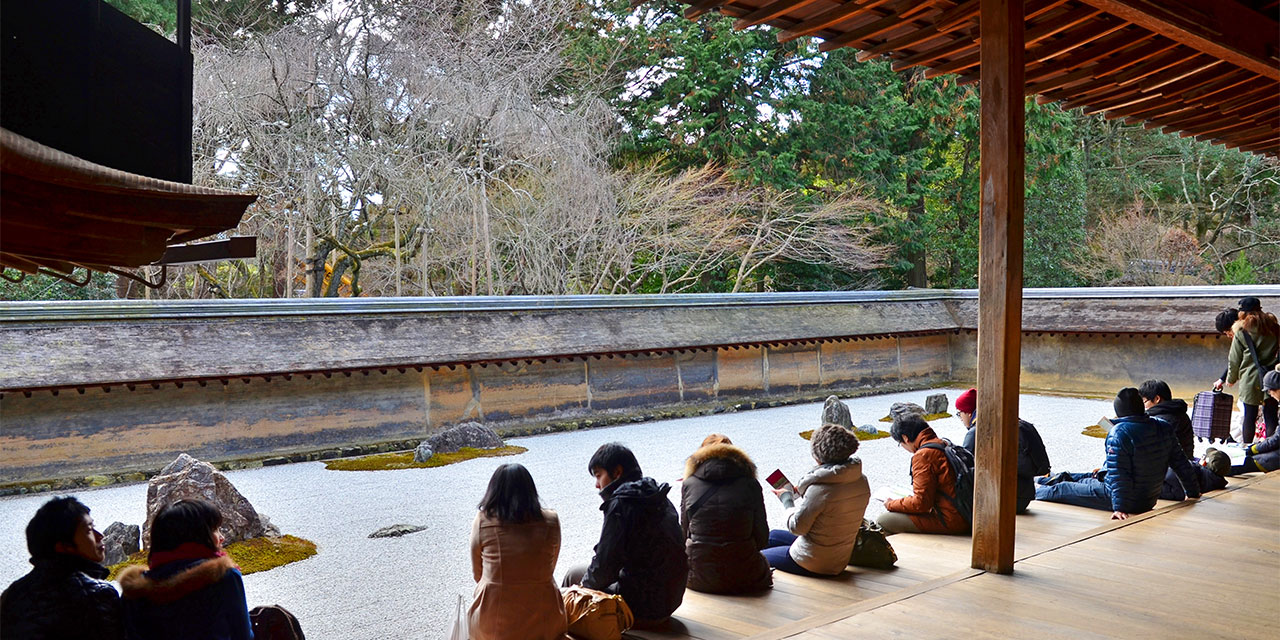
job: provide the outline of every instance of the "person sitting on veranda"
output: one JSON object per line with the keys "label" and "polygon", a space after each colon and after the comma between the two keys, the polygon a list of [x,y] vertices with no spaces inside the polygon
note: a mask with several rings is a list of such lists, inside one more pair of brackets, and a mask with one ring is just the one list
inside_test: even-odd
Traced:
{"label": "person sitting on veranda", "polygon": [[1170,389],[1167,383],[1161,380],[1146,380],[1138,388],[1147,416],[1165,421],[1172,426],[1180,448],[1189,459],[1194,457],[1194,435],[1192,423],[1188,413],[1188,406],[1184,400],[1172,398]]}
{"label": "person sitting on veranda", "polygon": [[[1034,425],[1024,420],[1018,419],[1018,437],[1016,513],[1023,514],[1035,497],[1035,477],[1050,474],[1051,468],[1047,452],[1042,439]],[[976,453],[976,438],[977,424],[976,407],[977,391],[971,388],[957,397],[955,405],[959,419],[967,429],[962,445],[971,453]]]}
{"label": "person sitting on veranda", "polygon": [[587,466],[603,501],[604,523],[590,566],[573,568],[566,574],[561,586],[567,587],[579,584],[588,588],[622,596],[634,615],[636,629],[662,628],[682,602],[688,574],[688,564],[678,515],[667,495],[671,487],[644,476],[632,450],[618,443],[606,443],[596,451]]}
{"label": "person sitting on veranda", "polygon": [[1095,472],[1071,474],[1066,472],[1037,480],[1036,499],[1112,511],[1112,519],[1124,520],[1131,515],[1147,512],[1154,507],[1161,492],[1166,469],[1173,468],[1189,499],[1199,499],[1201,492],[1190,462],[1182,451],[1168,423],[1147,417],[1144,412],[1141,396],[1136,388],[1125,388],[1118,393],[1113,403],[1116,419],[1105,440],[1106,456],[1105,468]]}
{"label": "person sitting on veranda", "polygon": [[947,442],[938,436],[920,415],[908,415],[894,422],[890,431],[890,437],[911,455],[910,468],[913,494],[884,502],[886,511],[877,518],[877,522],[888,533],[920,533],[965,534],[971,529],[956,504],[956,474],[952,469],[944,451],[926,445],[946,446]]}
{"label": "person sitting on veranda", "polygon": [[88,638],[95,640],[118,640],[124,637],[120,597],[114,586],[104,580],[109,572],[102,564],[105,554],[101,533],[95,529],[89,508],[70,496],[50,499],[40,507],[26,527],[26,540],[33,569],[8,587],[0,596],[0,638],[9,639],[29,638],[33,639]]}
{"label": "person sitting on veranda", "polygon": [[689,564],[688,588],[709,593],[741,593],[768,588],[772,583],[772,571],[760,551],[768,544],[769,530],[761,485],[756,477],[756,466],[746,452],[734,445],[727,436],[712,433],[687,460],[681,494],[681,522]]}
{"label": "person sitting on veranda", "polygon": [[[1239,465],[1234,465],[1230,468],[1228,476],[1259,471],[1268,472],[1280,469],[1280,431],[1278,431],[1263,439],[1244,446],[1245,460]],[[1262,387],[1272,400],[1280,401],[1280,371],[1274,370],[1267,373],[1263,378]]]}
{"label": "person sitting on veranda", "polygon": [[870,497],[869,483],[862,472],[862,461],[854,456],[860,444],[853,432],[841,426],[827,423],[812,433],[810,449],[816,466],[804,475],[795,486],[798,496],[788,490],[774,489],[786,509],[786,530],[770,530],[768,546],[763,553],[770,566],[788,573],[809,576],[829,576],[841,574],[849,563]]}

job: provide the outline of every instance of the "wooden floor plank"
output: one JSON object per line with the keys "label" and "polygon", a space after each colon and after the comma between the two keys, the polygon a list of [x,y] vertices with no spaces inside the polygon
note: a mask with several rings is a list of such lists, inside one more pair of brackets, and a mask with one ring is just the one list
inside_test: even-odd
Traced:
{"label": "wooden floor plank", "polygon": [[1110,520],[1110,513],[1058,504],[1033,503],[1030,514],[1019,516],[1016,549],[1019,560],[1011,577],[968,569],[971,540],[966,536],[895,535],[890,538],[899,556],[899,568],[887,571],[851,567],[835,578],[812,578],[775,573],[775,586],[764,593],[744,596],[721,596],[688,592],[672,628],[664,632],[630,632],[626,637],[648,640],[687,638],[702,640],[809,638],[841,640],[853,637],[1092,638],[1169,636],[1214,638],[1275,637],[1266,615],[1252,622],[1234,614],[1248,603],[1262,604],[1261,595],[1280,591],[1280,474],[1255,475],[1191,503],[1161,502],[1155,511],[1120,522]]}

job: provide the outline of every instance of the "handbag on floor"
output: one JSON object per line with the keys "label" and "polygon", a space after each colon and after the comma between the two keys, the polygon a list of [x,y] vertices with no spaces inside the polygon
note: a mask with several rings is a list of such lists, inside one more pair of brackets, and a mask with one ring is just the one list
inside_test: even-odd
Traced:
{"label": "handbag on floor", "polygon": [[864,518],[854,547],[851,556],[849,564],[863,567],[885,569],[892,568],[898,559],[881,526]]}
{"label": "handbag on floor", "polygon": [[561,591],[564,601],[569,633],[575,638],[582,640],[621,640],[622,634],[630,628],[634,622],[634,617],[630,609],[621,596],[607,593],[579,586],[573,586]]}
{"label": "handbag on floor", "polygon": [[458,593],[454,619],[450,626],[445,640],[469,640],[470,636],[469,627],[469,613],[462,595]]}
{"label": "handbag on floor", "polygon": [[286,609],[278,605],[269,605],[256,607],[249,611],[250,621],[255,640],[305,640],[305,636],[296,617]]}

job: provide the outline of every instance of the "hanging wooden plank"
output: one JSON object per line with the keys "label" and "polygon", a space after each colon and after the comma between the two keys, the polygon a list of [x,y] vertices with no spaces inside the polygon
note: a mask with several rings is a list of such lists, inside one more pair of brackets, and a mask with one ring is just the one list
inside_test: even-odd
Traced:
{"label": "hanging wooden plank", "polygon": [[980,128],[981,180],[978,353],[978,410],[983,426],[976,435],[976,475],[972,567],[1007,574],[1013,571],[1014,549],[1017,451],[1017,428],[1020,356],[1023,255],[1024,141],[1024,4],[1019,0],[981,0],[981,39]]}

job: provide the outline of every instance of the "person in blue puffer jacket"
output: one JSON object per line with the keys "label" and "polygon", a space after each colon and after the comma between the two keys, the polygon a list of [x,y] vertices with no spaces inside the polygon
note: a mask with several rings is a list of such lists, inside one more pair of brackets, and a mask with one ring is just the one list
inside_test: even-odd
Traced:
{"label": "person in blue puffer jacket", "polygon": [[1172,468],[1189,499],[1199,499],[1201,492],[1190,462],[1183,453],[1169,424],[1145,416],[1141,395],[1136,388],[1125,388],[1118,393],[1113,405],[1116,413],[1116,420],[1106,439],[1106,463],[1104,469],[1092,474],[1064,474],[1040,480],[1036,490],[1036,499],[1112,511],[1112,519],[1123,520],[1131,515],[1149,511],[1159,498],[1167,469]]}

